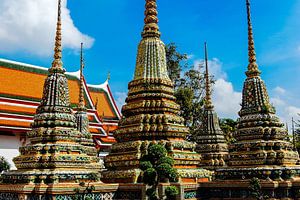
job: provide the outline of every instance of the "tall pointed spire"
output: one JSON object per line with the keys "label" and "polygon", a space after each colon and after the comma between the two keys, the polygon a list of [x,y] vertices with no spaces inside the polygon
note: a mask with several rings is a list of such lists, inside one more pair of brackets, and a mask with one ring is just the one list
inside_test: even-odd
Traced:
{"label": "tall pointed spire", "polygon": [[81,43],[80,63],[80,82],[79,97],[79,101],[76,114],[75,113],[77,124],[77,130],[84,134],[86,136],[90,137],[89,126],[89,120],[87,114],[87,110],[85,105],[84,96],[84,77],[83,73],[84,65],[83,46],[83,43]]}
{"label": "tall pointed spire", "polygon": [[211,96],[211,83],[209,78],[208,61],[208,57],[207,44],[205,41],[205,66],[206,70],[205,75],[205,85],[206,91],[205,104],[205,108],[208,109],[213,109],[213,106]]}
{"label": "tall pointed spire", "polygon": [[[58,11],[56,32],[54,54],[54,59],[51,68],[49,68],[49,74],[45,82],[44,87],[43,95],[41,103],[36,112],[36,113],[40,114],[35,116],[33,124],[33,127],[46,127],[55,126],[72,127],[76,127],[76,120],[72,112],[70,105],[70,101],[69,90],[67,80],[64,74],[65,70],[63,69],[62,60],[62,35],[61,30],[62,26],[61,17],[61,0],[58,0]],[[64,116],[64,118],[61,117]]]}
{"label": "tall pointed spire", "polygon": [[249,61],[248,70],[246,73],[246,74],[248,77],[259,76],[261,72],[259,71],[256,58],[256,55],[254,41],[253,31],[251,19],[251,13],[250,4],[250,0],[246,0],[247,13],[248,31],[248,53]]}
{"label": "tall pointed spire", "polygon": [[144,24],[145,22],[144,29],[142,35],[144,38],[147,37],[160,37],[160,35],[158,23],[158,19],[157,14],[158,16],[156,0],[146,0],[145,11],[145,15]]}
{"label": "tall pointed spire", "polygon": [[58,0],[58,5],[57,22],[56,33],[55,42],[54,55],[54,59],[52,63],[52,67],[49,70],[49,72],[64,72],[64,70],[62,66],[63,65],[62,62],[61,57],[62,59],[62,32],[61,13],[61,0]]}
{"label": "tall pointed spire", "polygon": [[84,97],[84,81],[83,72],[84,66],[83,49],[83,43],[81,43],[81,47],[80,60],[80,87],[79,98],[78,111],[84,111],[86,110],[85,106]]}

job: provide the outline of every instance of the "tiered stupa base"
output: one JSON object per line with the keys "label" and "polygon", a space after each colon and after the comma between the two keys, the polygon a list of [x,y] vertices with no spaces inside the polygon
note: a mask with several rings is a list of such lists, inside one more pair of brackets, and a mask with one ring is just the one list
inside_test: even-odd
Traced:
{"label": "tiered stupa base", "polygon": [[72,182],[77,183],[84,182],[86,183],[95,181],[96,182],[98,178],[99,174],[98,174],[93,171],[92,171],[81,169],[75,170],[77,169],[64,169],[66,170],[60,169],[45,169],[43,170],[29,170],[31,171],[26,170],[10,171],[2,175],[1,178],[2,181],[7,184],[42,184],[65,183],[70,183]]}
{"label": "tiered stupa base", "polygon": [[216,200],[217,199],[239,200],[244,199],[256,199],[251,194],[249,187],[251,187],[250,180],[254,178],[258,178],[261,188],[257,191],[261,197],[265,197],[262,199],[270,199],[275,200],[279,199],[290,200],[300,199],[300,167],[272,167],[264,166],[266,167],[238,168],[229,168],[219,169],[215,171],[216,176],[216,180],[209,182],[205,183],[201,183],[198,195],[202,198],[207,200],[212,199]]}
{"label": "tiered stupa base", "polygon": [[94,191],[90,192],[85,191],[87,186],[87,185],[83,187],[78,184],[80,183],[62,183],[46,184],[42,183],[38,184],[10,184],[0,185],[0,200],[63,200],[80,199],[84,199],[84,197],[90,197],[90,199],[106,199],[104,200],[117,199],[117,195],[121,195],[117,193],[118,188],[118,184],[105,184],[97,182],[93,183],[89,183],[89,186],[94,186]]}
{"label": "tiered stupa base", "polygon": [[[102,178],[103,182],[110,183],[137,183],[142,182],[141,177],[142,170],[139,169],[140,160],[146,152],[148,145],[154,141],[149,141],[135,141],[123,143],[118,143],[113,145],[111,153],[105,158],[105,165],[110,170],[102,172]],[[206,182],[210,180],[212,173],[208,170],[196,168],[200,160],[200,155],[194,151],[195,145],[189,142],[183,141],[170,141],[162,140],[157,143],[164,145],[168,151],[169,156],[173,158],[175,162],[175,167],[179,175],[179,182],[193,183],[202,182]],[[112,169],[117,168],[117,171]]]}
{"label": "tiered stupa base", "polygon": [[300,177],[300,166],[269,166],[265,165],[267,166],[251,167],[239,167],[237,168],[231,167],[219,169],[218,168],[215,172],[215,176],[216,180],[248,180],[253,178],[257,178],[261,180],[274,181],[289,181]]}
{"label": "tiered stupa base", "polygon": [[228,149],[227,144],[221,143],[218,143],[214,144],[198,144],[196,148],[197,153],[201,153],[201,162],[200,166],[206,169],[213,170],[221,167],[225,167],[226,165],[226,161],[228,158]]}

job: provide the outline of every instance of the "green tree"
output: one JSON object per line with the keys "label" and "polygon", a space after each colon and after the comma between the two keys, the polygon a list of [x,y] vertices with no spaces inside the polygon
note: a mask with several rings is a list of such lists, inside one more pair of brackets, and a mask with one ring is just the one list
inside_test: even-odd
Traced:
{"label": "green tree", "polygon": [[[167,151],[165,147],[159,144],[150,144],[148,148],[147,154],[143,156],[142,160],[140,164],[140,169],[143,170],[143,182],[149,186],[151,187],[147,189],[146,194],[149,198],[151,200],[158,200],[159,198],[157,192],[158,185],[159,183],[172,182],[178,182],[178,175],[176,169],[173,168],[174,162],[174,161],[171,157],[167,156]],[[172,192],[172,195],[174,195],[174,192]]]}
{"label": "green tree", "polygon": [[[294,129],[295,133],[294,132],[293,137],[295,137],[295,145],[298,152],[300,152],[300,120],[299,120],[295,122],[294,121],[295,131]],[[300,114],[298,114],[299,115],[300,117]]]}
{"label": "green tree", "polygon": [[166,45],[166,49],[167,65],[170,79],[174,82],[175,88],[177,87],[180,81],[181,75],[182,70],[187,66],[187,62],[186,62],[188,58],[187,54],[182,54],[177,51],[177,45],[176,47],[175,43],[169,43],[171,44]]}
{"label": "green tree", "polygon": [[4,171],[8,171],[10,169],[10,165],[4,157],[0,156],[0,173],[2,173]]}
{"label": "green tree", "polygon": [[232,143],[236,140],[235,139],[233,135],[234,131],[235,133],[237,129],[237,121],[233,120],[234,119],[225,118],[224,119],[220,119],[220,127],[224,133],[225,137],[225,139],[226,139],[228,143]]}
{"label": "green tree", "polygon": [[190,66],[188,63],[188,58],[186,54],[182,54],[178,52],[177,47],[174,43],[172,43],[166,46],[167,63],[169,75],[174,84],[175,91],[175,95],[177,102],[181,107],[181,111],[180,115],[184,118],[186,126],[190,128],[190,133],[192,136],[196,130],[200,127],[203,111],[204,99],[204,74],[201,66]]}

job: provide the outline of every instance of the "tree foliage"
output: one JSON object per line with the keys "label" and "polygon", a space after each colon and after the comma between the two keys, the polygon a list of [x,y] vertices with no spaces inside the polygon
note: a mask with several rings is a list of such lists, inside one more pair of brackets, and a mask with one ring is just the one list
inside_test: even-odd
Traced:
{"label": "tree foliage", "polygon": [[166,45],[166,53],[168,70],[170,79],[174,82],[175,87],[177,87],[179,83],[178,81],[179,81],[181,77],[181,73],[184,67],[186,67],[187,63],[185,62],[188,58],[187,54],[182,54],[177,51],[177,48],[175,44],[173,43],[169,43],[171,44]]}
{"label": "tree foliage", "polygon": [[159,144],[150,144],[147,151],[148,153],[144,155],[140,164],[140,169],[144,170],[143,171],[143,182],[149,186],[151,187],[147,189],[146,193],[150,200],[158,200],[157,188],[159,183],[164,182],[170,181],[171,182],[178,182],[178,175],[177,170],[173,168],[174,162],[172,158],[167,156],[167,151],[165,147]]}
{"label": "tree foliage", "polygon": [[190,134],[193,135],[193,134],[199,126],[202,117],[204,101],[204,74],[201,66],[189,66],[188,61],[188,56],[185,54],[178,53],[177,46],[173,43],[166,46],[167,63],[169,76],[174,84],[175,91],[175,95],[177,102],[181,107],[181,111],[180,115],[184,118],[186,127],[187,125],[190,129]]}
{"label": "tree foliage", "polygon": [[167,199],[168,200],[173,200],[173,199],[175,200],[177,194],[178,196],[179,192],[178,189],[174,186],[168,186],[167,188],[166,186],[165,192]]}
{"label": "tree foliage", "polygon": [[8,171],[10,169],[10,165],[6,159],[4,157],[0,156],[0,173],[2,173],[4,171]]}
{"label": "tree foliage", "polygon": [[[178,53],[177,46],[173,43],[166,46],[167,63],[169,75],[174,84],[176,101],[180,105],[181,109],[180,116],[184,118],[185,124],[190,130],[190,135],[188,139],[193,140],[197,132],[203,131],[201,127],[202,123],[201,122],[203,118],[203,108],[205,100],[205,77],[204,70],[202,70],[204,63],[199,66],[190,66],[188,63],[188,56],[185,54]],[[237,121],[227,118],[220,120],[220,125],[225,135],[227,142],[231,143],[235,141],[233,134],[236,130]],[[213,84],[214,82],[213,78],[209,81]]]}
{"label": "tree foliage", "polygon": [[234,119],[225,118],[224,119],[220,119],[220,127],[224,133],[225,137],[225,139],[226,139],[228,143],[232,143],[236,141],[235,140],[233,135],[234,131],[235,133],[237,129],[237,121],[233,120]]}
{"label": "tree foliage", "polygon": [[[298,152],[300,152],[300,120],[296,121],[298,122],[294,122],[295,130],[294,129],[295,133],[294,132],[293,137],[295,137],[295,145]],[[300,114],[298,114],[299,115],[300,117]]]}

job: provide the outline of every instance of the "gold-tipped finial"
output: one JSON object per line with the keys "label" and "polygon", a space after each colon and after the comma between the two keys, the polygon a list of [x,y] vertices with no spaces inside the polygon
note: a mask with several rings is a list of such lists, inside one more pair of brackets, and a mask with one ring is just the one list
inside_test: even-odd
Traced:
{"label": "gold-tipped finial", "polygon": [[86,109],[84,99],[84,79],[83,72],[84,66],[83,49],[83,43],[81,43],[81,47],[80,60],[80,86],[79,99],[78,110],[81,111],[85,111]]}
{"label": "gold-tipped finial", "polygon": [[213,107],[211,95],[211,84],[209,76],[208,63],[208,55],[207,44],[205,41],[205,66],[206,70],[205,75],[205,87],[206,91],[205,104],[205,108],[208,109],[212,109]]}
{"label": "gold-tipped finial", "polygon": [[158,16],[157,5],[156,0],[146,0],[145,11],[145,16],[144,23],[145,23],[143,32],[142,33],[143,38],[148,37],[160,37],[160,34],[158,24],[158,19],[157,14]]}
{"label": "gold-tipped finial", "polygon": [[57,22],[56,33],[55,42],[54,55],[54,59],[52,63],[52,66],[49,71],[52,72],[64,72],[64,70],[62,66],[63,65],[62,62],[61,57],[62,59],[62,36],[61,29],[62,31],[61,25],[62,27],[61,18],[61,0],[58,0],[58,13]]}
{"label": "gold-tipped finial", "polygon": [[256,55],[254,41],[253,31],[251,19],[251,13],[250,4],[250,0],[246,0],[247,13],[248,29],[248,53],[249,61],[248,70],[245,74],[249,77],[259,76],[261,72],[259,71],[256,58]]}

